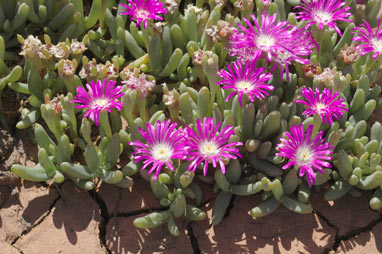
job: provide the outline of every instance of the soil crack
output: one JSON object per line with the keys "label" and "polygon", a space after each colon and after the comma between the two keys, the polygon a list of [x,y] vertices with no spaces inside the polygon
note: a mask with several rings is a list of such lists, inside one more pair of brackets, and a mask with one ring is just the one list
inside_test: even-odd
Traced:
{"label": "soil crack", "polygon": [[17,249],[22,253],[21,249],[20,251],[16,246],[14,246],[19,239],[23,236],[27,234],[32,231],[32,230],[43,222],[51,213],[56,204],[61,198],[59,195],[52,203],[49,207],[47,212],[35,223],[31,226],[27,228],[18,236],[11,242],[11,245]]}
{"label": "soil crack", "polygon": [[110,215],[108,214],[107,207],[105,202],[97,192],[93,190],[89,191],[89,193],[91,197],[97,204],[100,210],[100,213],[102,220],[99,224],[99,238],[101,246],[103,246],[108,254],[112,253],[110,249],[108,247],[106,243],[106,228],[108,223],[110,219]]}
{"label": "soil crack", "polygon": [[168,210],[168,207],[160,207],[158,208],[145,208],[129,212],[121,212],[116,214],[116,217],[128,217],[135,216],[141,214],[153,212],[158,212]]}
{"label": "soil crack", "polygon": [[382,216],[379,216],[379,218],[372,220],[370,223],[363,227],[352,230],[346,234],[342,236],[337,236],[335,241],[331,249],[332,250],[336,251],[337,249],[340,245],[342,241],[345,241],[357,236],[358,235],[362,233],[371,231],[373,228],[373,227],[382,222]]}
{"label": "soil crack", "polygon": [[191,244],[193,251],[194,254],[200,254],[200,250],[198,241],[196,237],[195,237],[193,233],[193,229],[191,225],[192,223],[191,221],[187,226],[187,234],[191,242]]}
{"label": "soil crack", "polygon": [[324,253],[327,254],[331,252],[332,251],[337,251],[338,247],[340,247],[340,245],[342,241],[346,241],[352,238],[357,236],[362,233],[371,231],[377,224],[382,223],[382,215],[380,214],[379,213],[379,218],[377,218],[371,221],[365,226],[361,227],[351,230],[345,234],[340,236],[338,235],[339,233],[339,228],[328,220],[328,219],[319,212],[316,210],[313,211],[331,227],[336,230],[336,234],[334,243],[333,244],[330,248],[325,249]]}
{"label": "soil crack", "polygon": [[236,195],[232,195],[232,197],[228,206],[223,217],[222,221],[227,218],[230,214],[231,209],[234,207],[234,202],[237,196]]}

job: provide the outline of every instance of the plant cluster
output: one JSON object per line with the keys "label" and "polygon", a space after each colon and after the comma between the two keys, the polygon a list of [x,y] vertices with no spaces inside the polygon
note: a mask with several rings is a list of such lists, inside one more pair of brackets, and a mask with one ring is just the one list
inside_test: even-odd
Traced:
{"label": "plant cluster", "polygon": [[[335,200],[347,194],[358,196],[365,190],[373,190],[370,207],[375,210],[382,210],[382,123],[370,121],[375,110],[382,107],[381,89],[382,75],[382,26],[379,15],[382,0],[371,0],[363,3],[353,0],[237,0],[229,2],[222,0],[202,0],[181,2],[176,0],[98,0],[87,6],[81,0],[52,1],[2,1],[0,10],[8,10],[3,27],[6,41],[17,38],[22,46],[20,53],[26,63],[9,72],[4,63],[5,48],[0,41],[0,70],[6,75],[0,83],[28,97],[28,103],[21,111],[22,118],[16,128],[32,130],[34,139],[39,148],[37,164],[33,167],[14,165],[11,169],[14,174],[31,181],[47,181],[59,183],[69,178],[80,188],[87,190],[95,189],[99,183],[113,184],[122,188],[132,188],[136,176],[146,179],[155,195],[166,209],[135,219],[135,227],[150,228],[167,223],[169,231],[175,236],[180,233],[175,221],[179,216],[196,221],[205,219],[206,213],[198,208],[202,200],[201,182],[208,183],[217,195],[212,212],[214,226],[221,221],[233,196],[261,195],[263,202],[254,205],[251,214],[254,218],[268,215],[282,205],[295,212],[303,214],[312,212],[311,192],[326,188],[324,200]],[[43,35],[32,29],[40,26],[44,28]],[[89,14],[83,9],[89,6]]]}

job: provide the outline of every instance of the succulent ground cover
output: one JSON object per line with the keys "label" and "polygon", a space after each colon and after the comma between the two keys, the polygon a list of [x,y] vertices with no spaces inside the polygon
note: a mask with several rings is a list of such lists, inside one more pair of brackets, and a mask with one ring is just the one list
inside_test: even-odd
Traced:
{"label": "succulent ground cover", "polygon": [[[20,110],[21,118],[16,127],[26,133],[38,148],[36,166],[17,164],[10,168],[14,174],[29,181],[42,182],[57,186],[67,180],[84,190],[93,192],[106,185],[135,189],[134,183],[142,178],[160,204],[160,209],[134,219],[133,224],[139,228],[153,228],[166,224],[173,237],[180,234],[178,222],[181,216],[191,221],[204,221],[208,215],[200,208],[206,195],[204,186],[208,186],[217,195],[210,216],[214,226],[221,222],[234,198],[238,196],[258,196],[252,208],[242,212],[243,216],[251,215],[255,219],[271,214],[281,206],[300,214],[313,213],[312,193],[320,193],[325,201],[333,201],[348,195],[359,196],[372,191],[368,207],[377,211],[382,209],[382,123],[372,120],[374,111],[382,107],[382,26],[379,14],[382,1],[327,0],[277,1],[174,1],[142,0],[114,1],[110,0],[20,1],[1,1],[0,21],[0,94],[7,87],[24,99]],[[4,113],[0,118],[3,129],[9,127]],[[0,102],[0,113],[4,105]]]}

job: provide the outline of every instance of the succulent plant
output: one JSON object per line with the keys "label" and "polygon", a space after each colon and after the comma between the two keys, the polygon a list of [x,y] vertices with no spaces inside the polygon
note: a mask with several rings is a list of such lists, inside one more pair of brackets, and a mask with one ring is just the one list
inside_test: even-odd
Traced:
{"label": "succulent plant", "polygon": [[[214,226],[220,223],[234,195],[261,195],[262,201],[251,210],[252,217],[265,216],[276,210],[280,204],[295,212],[304,214],[312,212],[310,195],[325,185],[331,185],[322,198],[332,201],[347,194],[358,195],[364,190],[373,190],[370,206],[374,210],[382,209],[382,124],[370,121],[374,110],[382,108],[381,87],[381,22],[376,20],[381,1],[368,1],[365,8],[358,7],[354,0],[274,1],[197,1],[181,9],[179,1],[146,0],[151,4],[144,7],[141,0],[129,0],[127,6],[125,1],[93,1],[89,16],[84,17],[80,1],[65,1],[65,7],[72,4],[79,21],[62,22],[63,26],[45,28],[44,43],[31,35],[18,36],[25,62],[22,76],[20,66],[8,74],[0,61],[0,69],[7,75],[4,79],[10,88],[29,96],[29,106],[22,109],[22,119],[16,126],[21,129],[33,128],[39,151],[39,163],[33,167],[14,165],[11,171],[26,180],[62,182],[67,177],[85,190],[93,189],[99,181],[123,187],[132,187],[134,177],[143,177],[150,185],[154,195],[160,200],[163,210],[135,219],[133,224],[140,228],[151,228],[167,223],[171,234],[179,235],[176,219],[183,217],[195,221],[204,219],[207,214],[198,207],[202,201],[201,181],[210,185],[217,194],[212,213]],[[294,13],[292,8],[306,7],[304,12]],[[332,8],[321,8],[324,2],[332,2]],[[64,32],[72,26],[76,28],[71,34]],[[321,20],[312,20],[311,16],[317,14]],[[374,32],[370,28],[380,27]]]}

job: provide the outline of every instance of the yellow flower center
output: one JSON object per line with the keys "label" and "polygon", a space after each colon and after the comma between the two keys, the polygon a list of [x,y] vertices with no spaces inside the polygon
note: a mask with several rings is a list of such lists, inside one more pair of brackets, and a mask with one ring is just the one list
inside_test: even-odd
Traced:
{"label": "yellow flower center", "polygon": [[271,36],[263,34],[261,34],[257,39],[256,41],[259,46],[262,46],[268,49],[275,44],[275,39]]}
{"label": "yellow flower center", "polygon": [[297,153],[296,158],[299,165],[305,165],[310,163],[312,158],[312,153],[308,147],[304,146],[301,146],[297,151]]}
{"label": "yellow flower center", "polygon": [[216,143],[211,141],[204,141],[200,146],[200,152],[205,155],[212,156],[214,156],[218,154],[220,150]]}
{"label": "yellow flower center", "polygon": [[173,150],[166,144],[156,144],[152,149],[152,155],[155,160],[159,160],[160,161],[165,162],[170,160],[173,153]]}

